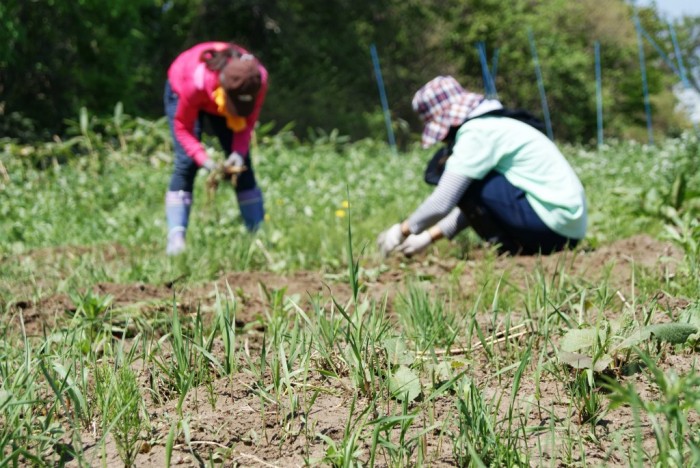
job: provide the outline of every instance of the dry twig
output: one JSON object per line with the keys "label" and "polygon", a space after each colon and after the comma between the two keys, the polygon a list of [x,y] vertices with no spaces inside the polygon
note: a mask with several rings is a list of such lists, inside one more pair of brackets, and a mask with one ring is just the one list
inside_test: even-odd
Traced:
{"label": "dry twig", "polygon": [[516,326],[498,333],[491,338],[487,338],[484,343],[480,341],[469,347],[465,347],[444,349],[436,349],[429,353],[427,352],[417,353],[417,358],[422,359],[426,359],[428,354],[437,356],[448,355],[459,355],[474,350],[482,348],[486,345],[493,345],[501,343],[505,341],[517,338],[533,332],[530,330],[526,330],[516,333],[511,333],[526,326],[526,324],[520,324]]}
{"label": "dry twig", "polygon": [[247,454],[239,451],[238,454],[243,458],[249,459],[261,464],[267,467],[278,468],[278,465],[275,465],[268,463],[260,458],[251,454]]}

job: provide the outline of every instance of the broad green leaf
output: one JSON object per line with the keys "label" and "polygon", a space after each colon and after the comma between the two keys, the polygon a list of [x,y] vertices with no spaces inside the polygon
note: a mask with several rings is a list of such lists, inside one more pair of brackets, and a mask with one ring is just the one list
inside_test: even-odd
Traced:
{"label": "broad green leaf", "polygon": [[389,362],[392,366],[403,365],[411,365],[415,360],[415,354],[406,347],[405,340],[398,337],[395,337],[385,340],[384,347],[387,353]]}
{"label": "broad green leaf", "polygon": [[[563,351],[572,352],[578,351],[582,349],[595,346],[597,338],[596,330],[591,328],[587,328],[585,329],[572,329],[568,331],[561,341],[560,347]],[[602,329],[598,331],[602,339],[603,334]]]}
{"label": "broad green leaf", "polygon": [[661,205],[662,201],[660,194],[656,188],[652,188],[648,191],[647,191],[643,198],[643,208],[648,212],[656,212]]}
{"label": "broad green leaf", "polygon": [[636,330],[621,342],[614,347],[614,351],[622,350],[630,348],[637,345],[643,341],[649,340],[650,336],[649,330],[645,328],[638,330]]}
{"label": "broad green leaf", "polygon": [[698,327],[690,324],[674,323],[666,323],[664,324],[660,324],[652,325],[647,328],[651,336],[660,341],[668,342],[674,344],[682,344],[686,342],[690,336],[698,332]]}
{"label": "broad green leaf", "polygon": [[421,391],[420,382],[417,375],[412,370],[407,367],[402,365],[398,369],[389,379],[389,387],[392,394],[397,400],[402,401],[406,398],[410,401],[415,400],[420,395]]}
{"label": "broad green leaf", "polygon": [[680,220],[679,214],[677,210],[672,206],[664,205],[659,208],[659,214],[668,219],[675,222],[679,222]]}
{"label": "broad green leaf", "polygon": [[425,367],[433,373],[434,379],[436,383],[440,383],[445,382],[451,379],[454,373],[453,368],[450,362],[446,361],[442,361],[437,364],[429,364]]}
{"label": "broad green leaf", "polygon": [[605,370],[613,360],[612,357],[606,354],[594,362],[592,357],[578,353],[562,351],[559,351],[559,357],[560,361],[576,369],[592,369],[596,372],[601,372]]}
{"label": "broad green leaf", "polygon": [[635,331],[631,334],[614,348],[615,351],[627,349],[649,339],[654,338],[660,341],[668,342],[674,344],[680,344],[684,343],[694,334],[698,332],[698,327],[692,324],[684,323],[668,323],[664,324],[659,324],[651,325]]}
{"label": "broad green leaf", "polygon": [[670,200],[671,204],[675,209],[679,209],[683,203],[685,196],[686,181],[684,173],[680,172],[676,177],[672,185],[670,196]]}
{"label": "broad green leaf", "polygon": [[624,326],[625,321],[623,317],[619,317],[621,318],[612,319],[608,321],[610,328],[609,328],[611,336],[617,335],[620,333]]}
{"label": "broad green leaf", "polygon": [[686,323],[697,327],[699,331],[693,334],[688,337],[689,340],[700,340],[700,304],[695,304],[695,305],[686,309],[681,313],[679,322]]}

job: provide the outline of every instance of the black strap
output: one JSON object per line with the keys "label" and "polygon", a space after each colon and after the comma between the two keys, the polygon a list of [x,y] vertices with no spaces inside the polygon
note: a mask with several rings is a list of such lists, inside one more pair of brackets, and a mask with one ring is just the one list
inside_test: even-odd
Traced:
{"label": "black strap", "polygon": [[488,116],[508,117],[525,123],[538,130],[542,133],[546,135],[546,128],[543,122],[529,111],[522,109],[515,109],[503,108],[497,110],[491,111],[475,117],[465,120],[465,122],[478,118]]}

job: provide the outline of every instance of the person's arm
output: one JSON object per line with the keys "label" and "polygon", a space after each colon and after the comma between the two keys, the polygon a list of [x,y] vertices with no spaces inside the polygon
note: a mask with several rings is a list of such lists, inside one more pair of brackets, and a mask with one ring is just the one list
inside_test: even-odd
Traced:
{"label": "person's arm", "polygon": [[436,188],[433,192],[414,212],[409,218],[402,223],[401,228],[402,234],[407,235],[414,233],[420,233],[428,227],[433,225],[450,214],[466,191],[471,182],[471,178],[446,171],[442,176]]}
{"label": "person's arm", "polygon": [[180,96],[174,120],[174,134],[175,138],[183,147],[187,155],[193,159],[199,166],[203,166],[209,158],[204,147],[194,133],[195,126],[199,113],[199,109],[190,103],[185,96]]}
{"label": "person's arm", "polygon": [[[434,226],[438,221],[446,217],[456,206],[471,182],[470,178],[445,171],[436,188],[433,192],[407,220],[396,224],[380,234],[377,241],[381,251],[385,256],[401,244],[412,234],[418,234],[422,236],[419,240],[431,242],[440,238],[444,235],[440,226]],[[433,227],[425,235],[424,230],[429,226]],[[428,234],[431,240],[427,239]]]}
{"label": "person's arm", "polygon": [[456,207],[450,212],[450,214],[438,222],[437,226],[442,236],[447,238],[452,239],[460,232],[468,226],[468,220],[460,208]]}

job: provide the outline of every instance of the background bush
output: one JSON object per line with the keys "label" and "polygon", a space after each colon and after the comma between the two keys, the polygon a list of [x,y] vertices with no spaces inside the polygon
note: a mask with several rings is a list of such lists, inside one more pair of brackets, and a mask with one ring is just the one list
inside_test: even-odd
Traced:
{"label": "background bush", "polygon": [[[258,54],[271,72],[271,87],[261,120],[275,122],[278,129],[294,121],[298,135],[306,135],[307,128],[336,129],[351,137],[384,136],[378,93],[369,51],[370,44],[377,44],[389,101],[395,121],[418,125],[409,104],[418,87],[437,74],[453,74],[471,89],[483,90],[479,58],[474,43],[484,41],[490,58],[499,49],[496,85],[502,100],[510,106],[541,110],[527,33],[530,29],[536,39],[556,138],[587,143],[596,137],[595,91],[593,43],[601,42],[606,136],[645,137],[645,119],[637,45],[631,7],[622,0],[608,1],[603,9],[596,0],[573,2],[554,0],[501,2],[496,0],[329,0],[325,2],[256,0],[233,2],[222,0],[6,0],[0,6],[0,40],[7,45],[0,50],[0,134],[30,140],[45,139],[65,130],[65,118],[74,118],[82,106],[97,114],[110,114],[118,100],[131,115],[156,117],[162,114],[162,87],[168,65],[181,50],[203,40],[235,40]],[[675,115],[671,87],[677,80],[650,44],[646,44],[655,131],[677,133],[688,124]],[[697,68],[700,20],[691,18],[675,25],[688,66]],[[640,9],[642,23],[672,58],[674,54],[667,27],[653,9]]]}

